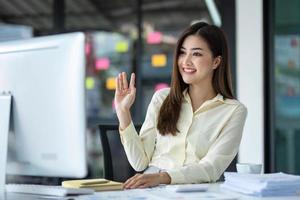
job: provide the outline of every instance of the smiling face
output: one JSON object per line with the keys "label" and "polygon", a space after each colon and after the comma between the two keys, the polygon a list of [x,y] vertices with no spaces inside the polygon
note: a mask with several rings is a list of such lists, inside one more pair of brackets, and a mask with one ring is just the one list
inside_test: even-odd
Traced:
{"label": "smiling face", "polygon": [[186,37],[180,49],[180,53],[179,53],[177,62],[179,69],[181,75],[183,80],[186,84],[190,84],[195,85],[208,81],[212,82],[213,71],[217,68],[220,63],[220,58],[218,57],[214,58],[212,53],[206,41],[200,37],[195,35],[191,35]]}

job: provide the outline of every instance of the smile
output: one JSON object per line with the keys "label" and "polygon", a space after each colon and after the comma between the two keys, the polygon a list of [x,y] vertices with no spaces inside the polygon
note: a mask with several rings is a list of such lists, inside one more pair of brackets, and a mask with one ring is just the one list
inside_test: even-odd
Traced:
{"label": "smile", "polygon": [[183,71],[188,73],[192,73],[196,72],[196,69],[192,68],[183,68]]}

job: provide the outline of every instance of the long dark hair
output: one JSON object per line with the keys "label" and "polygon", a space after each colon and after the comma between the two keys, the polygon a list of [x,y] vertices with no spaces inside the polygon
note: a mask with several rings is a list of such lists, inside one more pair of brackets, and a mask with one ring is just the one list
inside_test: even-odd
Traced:
{"label": "long dark hair", "polygon": [[177,128],[177,123],[179,118],[183,96],[183,91],[189,86],[183,80],[179,71],[177,61],[179,56],[180,50],[184,41],[187,37],[191,35],[195,35],[200,37],[206,41],[214,57],[221,56],[221,61],[218,67],[214,71],[212,82],[213,88],[216,93],[220,93],[225,98],[234,99],[232,88],[231,74],[230,69],[228,58],[228,47],[226,39],[224,34],[222,30],[216,26],[208,24],[204,22],[199,22],[192,25],[185,30],[181,35],[177,43],[174,55],[173,62],[173,67],[171,84],[171,88],[169,93],[162,105],[159,112],[157,128],[161,135],[171,134],[176,136]]}

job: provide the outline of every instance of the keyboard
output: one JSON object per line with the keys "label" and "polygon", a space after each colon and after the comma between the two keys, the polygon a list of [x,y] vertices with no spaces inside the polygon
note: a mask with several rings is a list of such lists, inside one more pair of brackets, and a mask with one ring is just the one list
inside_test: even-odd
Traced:
{"label": "keyboard", "polygon": [[38,185],[30,184],[6,184],[6,192],[20,193],[27,194],[41,195],[54,196],[63,196],[76,195],[91,194],[95,193],[93,189],[79,188],[65,188],[61,186]]}

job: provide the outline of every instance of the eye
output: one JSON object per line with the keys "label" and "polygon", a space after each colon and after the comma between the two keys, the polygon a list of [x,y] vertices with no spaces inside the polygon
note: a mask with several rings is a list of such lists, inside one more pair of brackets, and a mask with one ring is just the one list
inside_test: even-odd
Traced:
{"label": "eye", "polygon": [[180,50],[179,53],[179,55],[184,55],[185,53],[185,51]]}
{"label": "eye", "polygon": [[194,51],[193,56],[201,56],[203,55],[199,52],[195,52]]}

